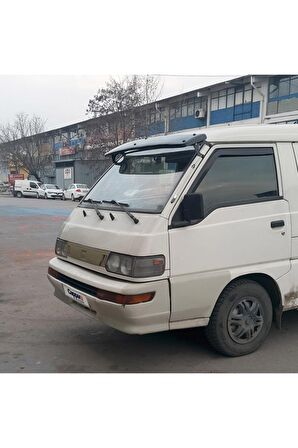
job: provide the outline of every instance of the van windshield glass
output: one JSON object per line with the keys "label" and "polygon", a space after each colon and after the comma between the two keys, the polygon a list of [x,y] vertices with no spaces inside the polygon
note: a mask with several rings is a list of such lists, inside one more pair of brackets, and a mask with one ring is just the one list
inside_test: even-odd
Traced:
{"label": "van windshield glass", "polygon": [[[172,149],[156,150],[146,151],[127,155],[124,160],[120,165],[114,165],[98,182],[85,198],[83,206],[89,199],[89,202],[96,201],[99,208],[115,208],[115,201],[125,204],[129,210],[156,213],[160,213],[164,207],[174,189],[194,156],[194,147],[187,147],[182,150]],[[102,201],[112,201],[112,203],[101,202]]]}
{"label": "van windshield glass", "polygon": [[52,184],[47,184],[44,186],[48,189],[58,189],[60,188],[56,185]]}

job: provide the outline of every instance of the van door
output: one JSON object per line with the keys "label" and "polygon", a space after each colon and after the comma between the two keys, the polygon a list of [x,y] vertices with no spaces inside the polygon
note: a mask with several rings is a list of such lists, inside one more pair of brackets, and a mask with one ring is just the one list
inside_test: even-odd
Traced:
{"label": "van door", "polygon": [[30,196],[31,197],[37,197],[38,188],[38,184],[36,182],[30,181],[29,184],[27,192],[26,190],[26,195]]}
{"label": "van door", "polygon": [[205,158],[196,179],[190,187],[188,192],[197,192],[202,195],[204,204],[204,218],[196,224],[174,229],[175,217],[179,212],[180,205],[173,212],[169,233],[171,279],[171,322],[209,317],[217,299],[224,288],[233,278],[249,273],[264,272],[276,279],[290,270],[291,238],[291,227],[288,202],[283,198],[280,171],[275,145],[228,145],[214,148]]}

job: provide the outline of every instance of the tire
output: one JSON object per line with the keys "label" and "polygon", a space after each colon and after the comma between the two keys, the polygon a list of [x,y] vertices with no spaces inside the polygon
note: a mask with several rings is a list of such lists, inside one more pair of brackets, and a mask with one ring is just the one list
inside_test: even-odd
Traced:
{"label": "tire", "polygon": [[269,332],[272,322],[272,317],[273,313],[271,300],[267,292],[261,285],[254,281],[243,279],[239,279],[234,282],[225,289],[220,296],[215,306],[210,319],[209,324],[206,329],[206,335],[209,342],[214,349],[220,353],[229,356],[242,356],[253,352],[259,348],[266,338]]}
{"label": "tire", "polygon": [[71,200],[74,201],[75,201],[74,195],[72,193],[71,195]]}
{"label": "tire", "polygon": [[20,198],[24,197],[23,196],[22,192],[18,191],[17,193],[16,191],[16,197]]}

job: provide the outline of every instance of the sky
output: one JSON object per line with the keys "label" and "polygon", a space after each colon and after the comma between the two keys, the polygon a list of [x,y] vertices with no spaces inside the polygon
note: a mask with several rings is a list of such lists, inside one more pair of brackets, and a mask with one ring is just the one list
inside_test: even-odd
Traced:
{"label": "sky", "polygon": [[[118,74],[102,75],[20,75],[4,75],[0,76],[0,125],[12,122],[17,114],[22,112],[31,115],[41,116],[46,121],[45,130],[53,129],[87,119],[86,111],[88,100],[94,96],[99,88],[104,87],[110,76],[120,78]],[[234,76],[228,75],[215,76],[193,75],[160,75],[161,97],[166,97],[229,79]]]}

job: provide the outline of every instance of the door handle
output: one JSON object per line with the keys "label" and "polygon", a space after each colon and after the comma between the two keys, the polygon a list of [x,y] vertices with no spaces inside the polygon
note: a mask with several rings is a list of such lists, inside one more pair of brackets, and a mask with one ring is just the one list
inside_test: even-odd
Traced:
{"label": "door handle", "polygon": [[275,221],[272,221],[271,224],[271,228],[276,228],[285,226],[285,224],[284,220],[279,220]]}

